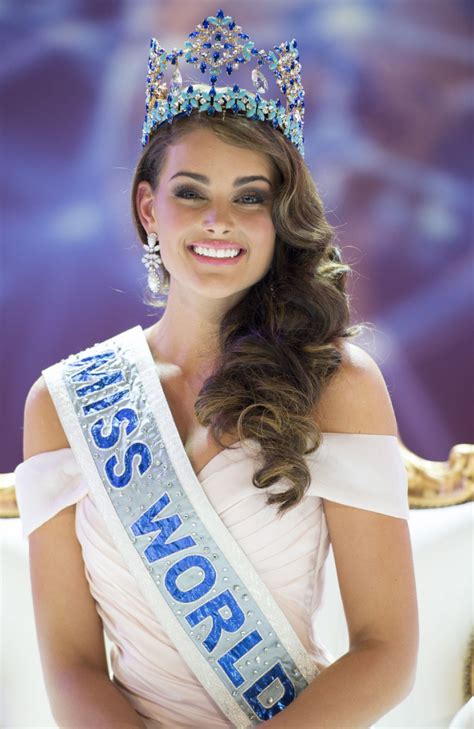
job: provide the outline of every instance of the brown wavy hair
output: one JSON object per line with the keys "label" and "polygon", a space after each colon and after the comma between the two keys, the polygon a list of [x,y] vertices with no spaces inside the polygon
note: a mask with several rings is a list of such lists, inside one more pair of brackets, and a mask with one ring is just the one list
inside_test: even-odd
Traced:
{"label": "brown wavy hair", "polygon": [[[353,268],[342,260],[340,250],[335,243],[336,230],[328,222],[315,183],[303,158],[291,142],[268,122],[251,120],[236,114],[210,116],[202,112],[194,112],[188,117],[175,117],[171,124],[165,122],[152,135],[137,164],[131,192],[134,223],[142,244],[147,242],[146,233],[139,218],[136,201],[138,184],[145,180],[156,190],[168,148],[195,128],[209,128],[226,143],[259,151],[270,158],[279,179],[273,198],[272,217],[276,233],[274,257],[268,273],[250,288],[245,296],[222,317],[219,332],[219,355],[211,376],[206,379],[195,402],[195,414],[201,425],[208,428],[221,448],[226,448],[220,439],[224,434],[237,432],[239,440],[252,439],[259,442],[262,464],[253,474],[253,486],[263,490],[284,478],[288,487],[267,493],[267,504],[278,504],[278,515],[299,502],[312,481],[304,456],[317,450],[323,438],[314,415],[323,390],[342,363],[341,339],[357,336],[366,327],[364,323],[350,326],[349,296],[346,292],[346,280]],[[166,305],[166,298],[153,299],[148,293],[144,302],[160,308]],[[169,273],[164,268],[164,286],[169,286]]]}

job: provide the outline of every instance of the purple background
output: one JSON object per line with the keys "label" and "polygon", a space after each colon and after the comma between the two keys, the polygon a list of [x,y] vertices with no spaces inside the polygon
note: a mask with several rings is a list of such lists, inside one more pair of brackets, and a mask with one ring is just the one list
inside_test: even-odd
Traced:
{"label": "purple background", "polygon": [[[181,46],[197,23],[222,6],[261,49],[297,38],[306,97],[305,140],[306,160],[313,174],[344,255],[356,270],[349,284],[354,322],[369,322],[372,331],[356,341],[370,352],[381,368],[391,393],[403,442],[422,457],[443,461],[454,443],[472,441],[473,304],[472,187],[473,137],[472,4],[463,0],[283,1],[277,0],[210,2],[106,0],[1,3],[0,7],[2,63],[1,159],[2,163],[2,277],[1,281],[3,422],[0,471],[9,472],[22,460],[22,423],[25,395],[42,370],[60,359],[137,324],[148,327],[159,315],[141,302],[145,271],[131,222],[129,195],[134,166],[139,156],[149,41],[153,35],[168,49]],[[245,85],[252,89],[249,64]]]}

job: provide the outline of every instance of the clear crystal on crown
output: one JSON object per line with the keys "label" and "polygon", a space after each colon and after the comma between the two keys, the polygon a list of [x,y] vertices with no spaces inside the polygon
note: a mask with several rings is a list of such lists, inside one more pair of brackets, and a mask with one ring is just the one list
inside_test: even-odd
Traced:
{"label": "clear crystal on crown", "polygon": [[266,78],[262,72],[258,69],[253,69],[251,75],[252,80],[255,87],[258,93],[265,93],[268,89],[268,82]]}
{"label": "clear crystal on crown", "polygon": [[170,83],[169,88],[170,93],[176,93],[181,89],[182,85],[182,77],[178,66],[174,72]]}

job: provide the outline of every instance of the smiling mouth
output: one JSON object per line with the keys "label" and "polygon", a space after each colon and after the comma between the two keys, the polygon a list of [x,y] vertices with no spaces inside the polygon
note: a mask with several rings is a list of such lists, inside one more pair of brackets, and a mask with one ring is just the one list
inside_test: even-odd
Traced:
{"label": "smiling mouth", "polygon": [[236,245],[228,245],[225,247],[218,247],[210,245],[193,243],[187,246],[188,250],[193,250],[197,248],[209,249],[214,251],[224,250],[222,251],[235,250],[239,250],[239,253],[246,250],[240,246]]}
{"label": "smiling mouth", "polygon": [[238,262],[246,253],[245,249],[240,248],[238,254],[234,255],[206,255],[202,253],[198,253],[192,246],[188,246],[188,250],[192,256],[203,263],[207,263],[217,265],[231,265]]}

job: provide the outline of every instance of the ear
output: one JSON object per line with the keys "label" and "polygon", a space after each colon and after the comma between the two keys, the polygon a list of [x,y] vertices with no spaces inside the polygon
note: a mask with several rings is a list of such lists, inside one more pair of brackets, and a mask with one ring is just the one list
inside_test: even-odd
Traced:
{"label": "ear", "polygon": [[146,231],[151,232],[152,230],[156,230],[157,222],[154,207],[154,194],[149,182],[145,181],[141,181],[137,186],[136,199],[137,210],[142,224]]}

